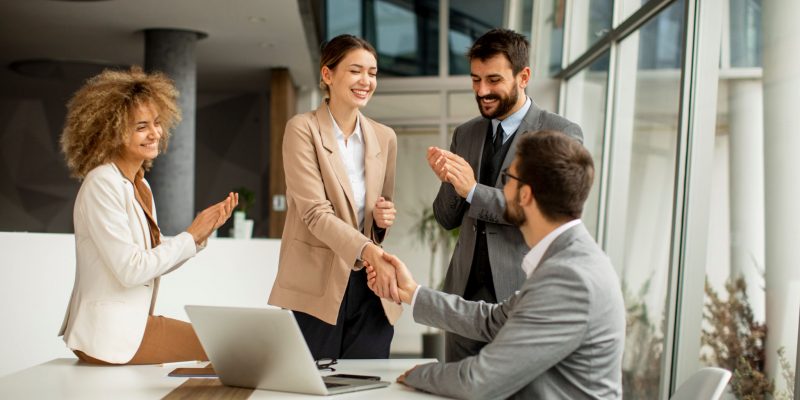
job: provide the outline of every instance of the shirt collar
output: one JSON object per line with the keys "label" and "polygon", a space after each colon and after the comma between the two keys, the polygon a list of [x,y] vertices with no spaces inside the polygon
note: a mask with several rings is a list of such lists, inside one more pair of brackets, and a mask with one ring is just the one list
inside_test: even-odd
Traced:
{"label": "shirt collar", "polygon": [[[360,113],[358,113],[355,128],[353,134],[350,138],[355,138],[359,143],[363,143],[363,137],[361,128],[360,123]],[[334,130],[335,136],[337,140],[344,140],[344,133],[338,125],[329,108],[328,109]]]}
{"label": "shirt collar", "polygon": [[540,263],[543,256],[553,241],[557,238],[564,232],[570,228],[581,223],[581,219],[574,219],[560,226],[552,231],[536,244],[525,256],[522,263],[522,270],[526,273],[526,277],[530,277]]}
{"label": "shirt collar", "polygon": [[495,119],[491,119],[492,127],[492,131],[496,132],[498,124],[502,124],[505,139],[517,131],[529,109],[530,109],[532,102],[530,98],[526,96],[526,101],[520,109],[503,120]]}

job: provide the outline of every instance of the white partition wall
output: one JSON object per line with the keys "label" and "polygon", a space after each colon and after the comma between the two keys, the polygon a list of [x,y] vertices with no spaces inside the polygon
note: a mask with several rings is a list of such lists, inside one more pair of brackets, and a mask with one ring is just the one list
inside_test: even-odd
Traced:
{"label": "white partition wall", "polygon": [[[0,376],[56,358],[73,356],[58,335],[74,281],[75,259],[73,234],[0,233],[0,249],[2,256],[0,263],[0,318],[3,327],[0,331]],[[186,304],[228,305],[247,307],[265,307],[276,274],[280,241],[266,239],[238,240],[221,238],[210,239],[207,248],[176,271],[162,278],[156,309],[156,314],[187,320],[182,307]]]}

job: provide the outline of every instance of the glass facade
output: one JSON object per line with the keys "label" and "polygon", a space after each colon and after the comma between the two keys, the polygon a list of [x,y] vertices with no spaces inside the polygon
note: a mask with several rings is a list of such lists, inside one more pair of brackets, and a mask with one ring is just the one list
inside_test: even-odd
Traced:
{"label": "glass facade", "polygon": [[467,50],[477,38],[492,28],[502,27],[505,10],[505,2],[495,1],[489,7],[485,0],[461,0],[450,2],[449,11],[448,43],[449,47],[449,75],[468,75],[470,71],[469,63],[466,57]]}
{"label": "glass facade", "polygon": [[613,0],[590,0],[586,1],[576,1],[572,3],[572,25],[573,29],[570,33],[571,40],[570,51],[570,61],[574,60],[609,32],[612,26],[613,8]]}
{"label": "glass facade", "polygon": [[[709,112],[690,103],[698,96],[691,92],[685,63],[699,63],[693,52],[702,51],[687,42],[686,11],[700,14],[701,2],[669,1],[654,16],[634,15],[644,6],[661,6],[664,0],[506,1],[491,9],[481,2],[451,0],[433,7],[448,13],[449,26],[438,32],[448,66],[440,68],[436,59],[429,75],[439,76],[439,82],[409,80],[409,86],[370,104],[369,114],[388,120],[411,142],[417,134],[411,126],[428,126],[424,144],[447,147],[454,127],[478,114],[467,79],[460,88],[453,79],[470,73],[464,54],[475,39],[486,30],[505,24],[521,31],[531,40],[534,79],[528,91],[536,102],[582,125],[585,145],[595,160],[596,177],[581,218],[613,261],[623,286],[627,310],[626,348],[623,360],[623,397],[631,399],[666,399],[701,363],[699,353],[693,365],[694,350],[681,355],[682,341],[700,341],[700,325],[686,324],[685,314],[700,313],[700,298],[685,295],[688,280],[707,279],[718,292],[724,292],[724,281],[736,274],[750,275],[748,293],[757,319],[764,319],[764,161],[751,158],[764,145],[753,137],[762,124],[760,68],[762,64],[762,0],[724,0],[713,10],[724,19],[720,48],[711,46],[710,51],[721,51],[720,65],[729,75],[719,80],[717,132],[696,132],[687,114]],[[686,255],[690,226],[686,219],[693,211],[686,193],[691,191],[690,177],[698,176],[688,161],[701,142],[692,136],[715,134],[708,192],[710,204],[704,265]],[[393,10],[390,23],[397,32],[408,32],[416,25],[418,34],[409,34],[397,54],[411,51],[408,42],[420,42],[419,17]],[[576,72],[570,64],[597,44],[605,47]],[[608,34],[631,21],[639,28],[623,37]],[[422,103],[413,110],[390,105],[400,99]],[[359,7],[374,7],[380,1],[360,2]],[[697,336],[682,336],[687,330],[697,329]],[[414,2],[392,1],[394,8]],[[420,177],[429,171],[411,167]],[[396,75],[426,76],[418,71]],[[550,82],[561,90],[548,90]],[[378,40],[378,47],[392,48]],[[744,221],[754,215],[762,219]],[[438,122],[438,136],[432,124]]]}
{"label": "glass facade", "polygon": [[761,6],[762,0],[730,0],[729,6],[730,18],[730,39],[729,43],[730,49],[730,67],[761,67],[762,51]]}
{"label": "glass facade", "polygon": [[327,0],[325,7],[325,24],[326,40],[340,34],[347,33],[362,37],[375,46],[379,59],[379,75],[384,76],[429,76],[438,74],[439,58],[439,19],[438,0]]}
{"label": "glass facade", "polygon": [[584,145],[591,152],[595,165],[595,177],[591,191],[584,207],[582,219],[590,233],[597,237],[601,178],[602,174],[606,103],[608,82],[609,63],[610,59],[607,51],[603,56],[596,60],[591,66],[567,80],[565,116],[570,120],[579,124],[582,128],[584,135]]}

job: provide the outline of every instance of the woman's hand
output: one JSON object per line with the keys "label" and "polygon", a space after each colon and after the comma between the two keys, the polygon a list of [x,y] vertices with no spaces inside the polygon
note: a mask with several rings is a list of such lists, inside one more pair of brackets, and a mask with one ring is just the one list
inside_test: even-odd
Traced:
{"label": "woman's hand", "polygon": [[372,212],[374,221],[379,228],[386,229],[392,225],[396,217],[396,210],[393,202],[390,201],[381,196],[377,200]]}
{"label": "woman's hand", "polygon": [[196,244],[201,244],[208,238],[213,231],[225,223],[230,217],[233,211],[238,204],[238,193],[231,192],[224,200],[207,208],[198,214],[198,215],[186,230],[186,231],[192,235]]}

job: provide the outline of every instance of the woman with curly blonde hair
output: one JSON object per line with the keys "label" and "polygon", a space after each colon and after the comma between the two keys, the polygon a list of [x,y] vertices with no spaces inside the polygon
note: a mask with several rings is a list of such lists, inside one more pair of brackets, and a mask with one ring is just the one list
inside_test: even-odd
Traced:
{"label": "woman with curly blonde hair", "polygon": [[77,260],[74,288],[60,333],[67,345],[82,361],[98,364],[148,364],[192,360],[208,360],[190,324],[182,321],[152,315],[158,288],[159,277],[176,269],[203,248],[209,235],[227,220],[238,201],[238,195],[230,192],[226,199],[202,211],[185,231],[172,238],[162,238],[158,227],[152,193],[143,175],[160,151],[166,151],[171,128],[180,120],[180,112],[176,105],[178,93],[171,81],[161,73],[146,74],[136,66],[127,71],[106,71],[88,80],[67,104],[68,115],[61,139],[62,150],[72,175],[82,181],[73,212]]}

